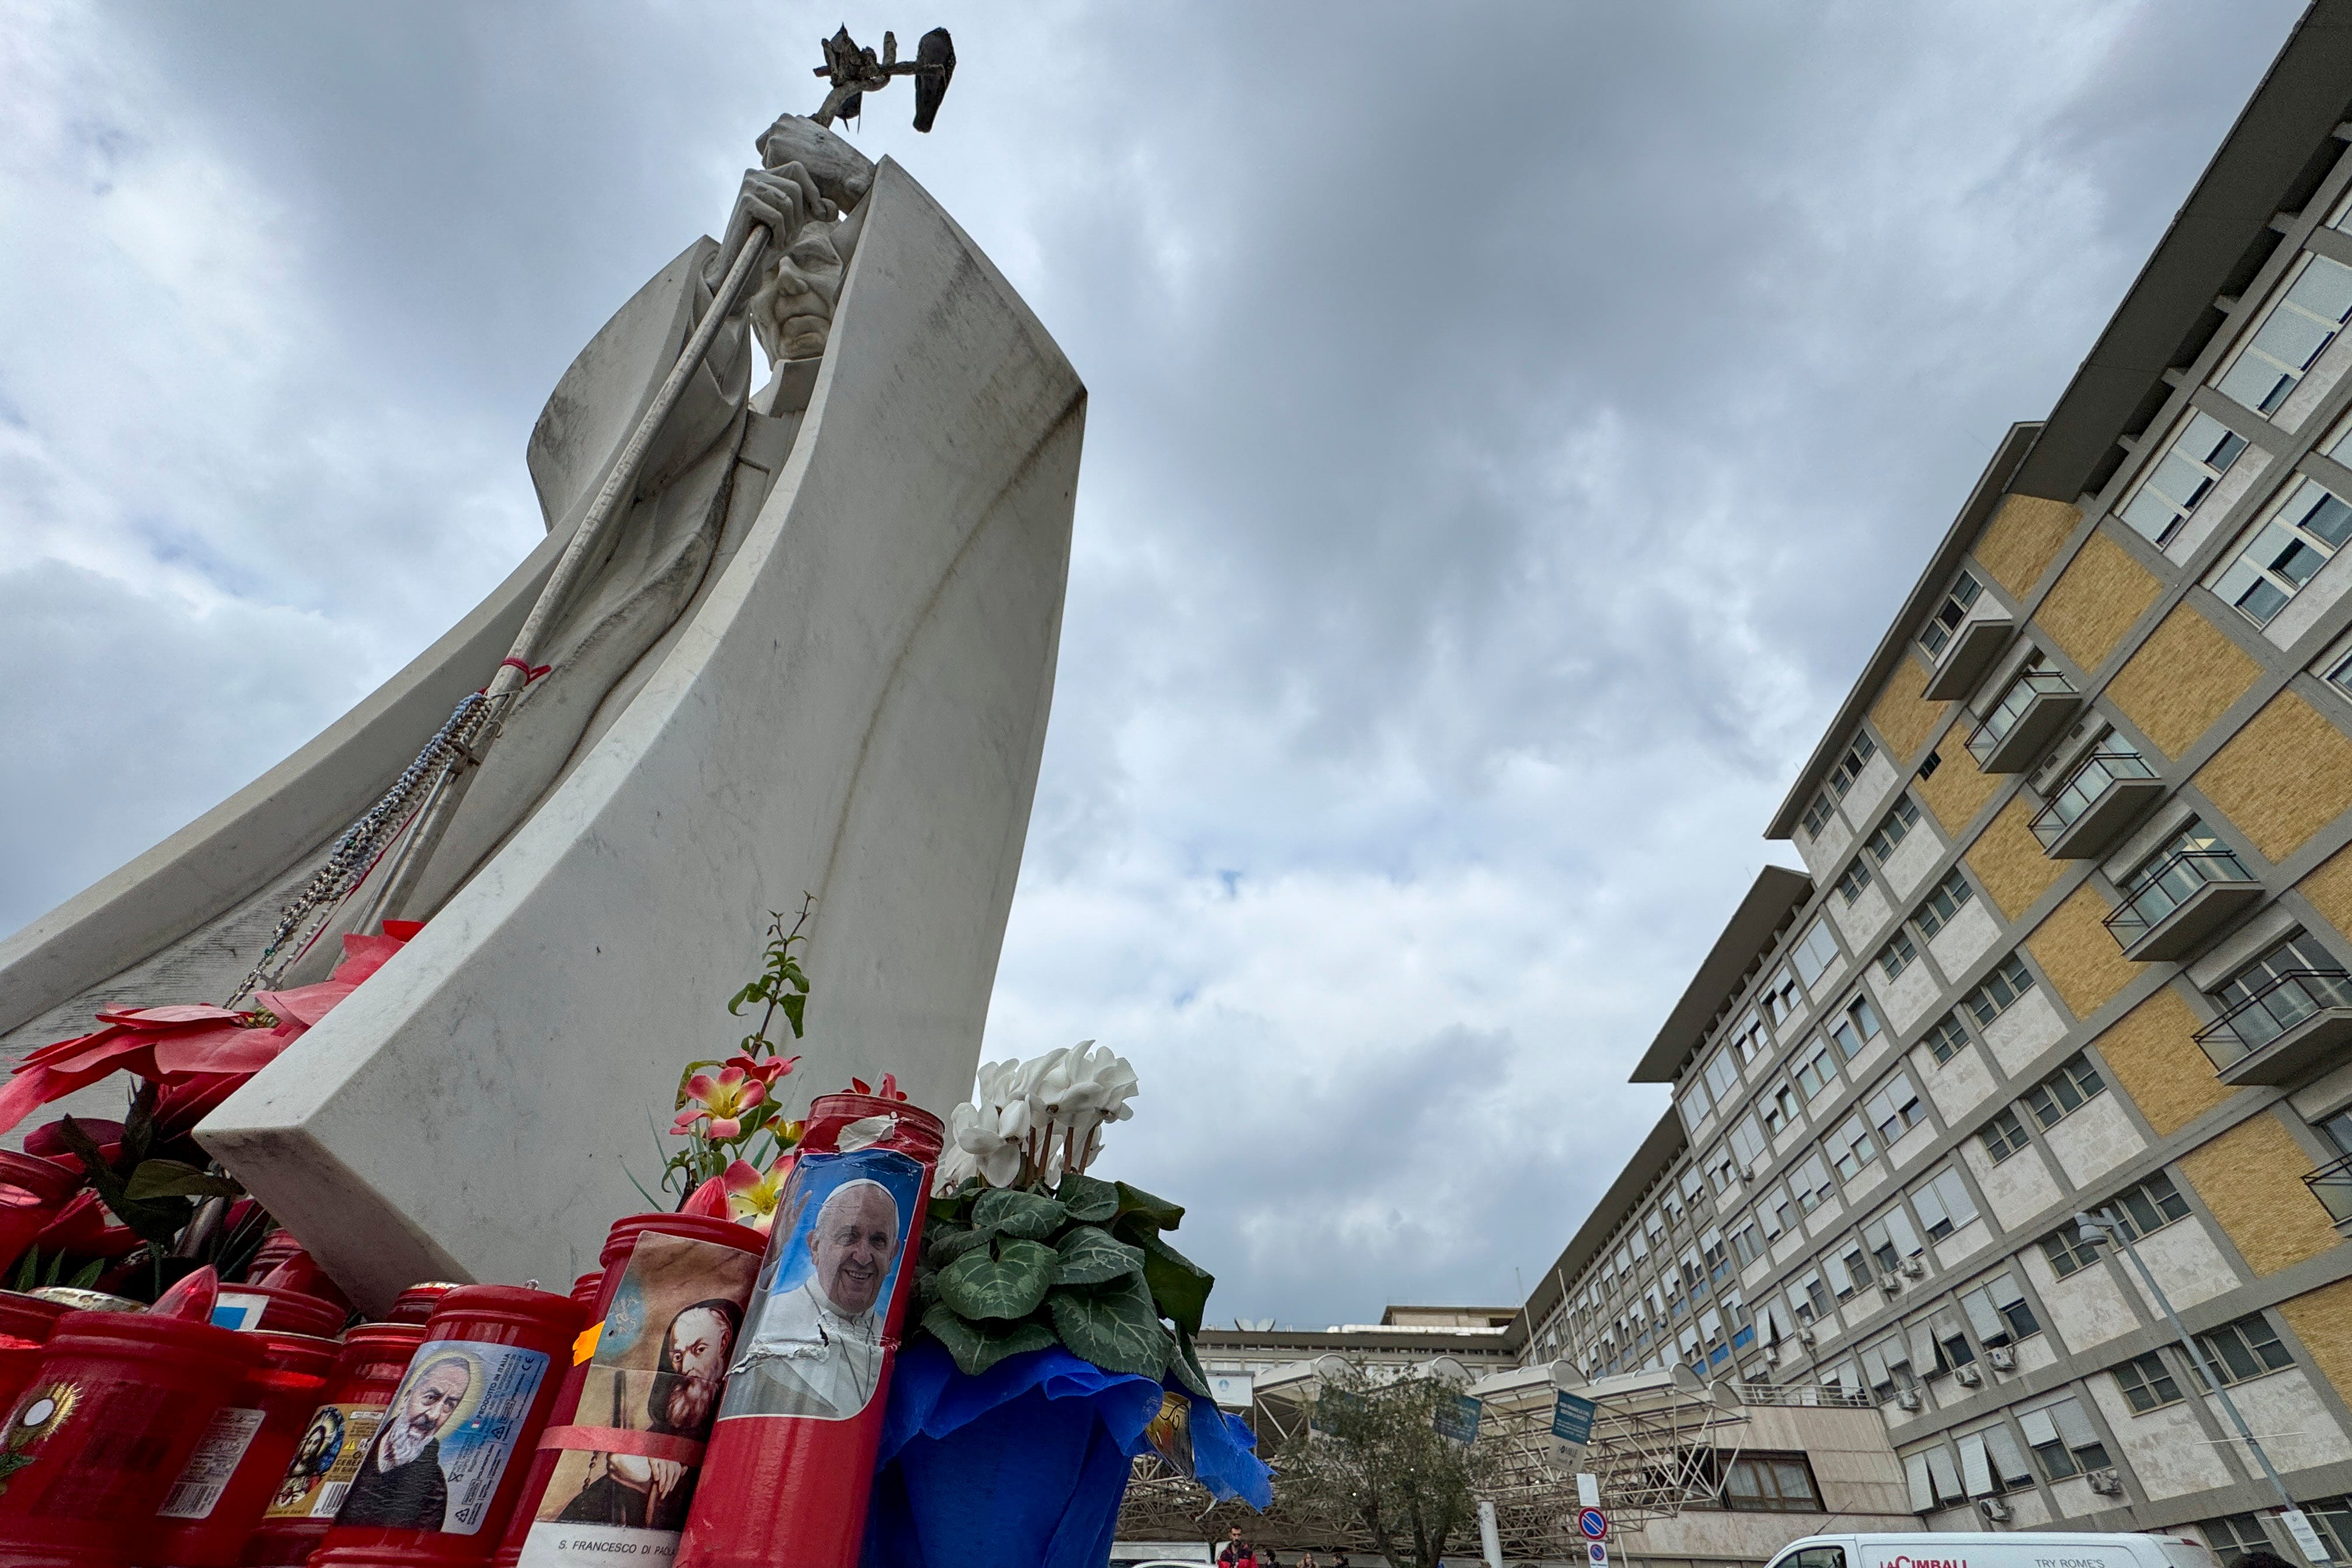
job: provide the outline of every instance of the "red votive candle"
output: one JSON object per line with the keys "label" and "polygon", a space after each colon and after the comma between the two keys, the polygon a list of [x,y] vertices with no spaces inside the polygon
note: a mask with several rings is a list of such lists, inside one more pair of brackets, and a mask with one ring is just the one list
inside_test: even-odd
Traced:
{"label": "red votive candle", "polygon": [[62,1319],[0,1434],[0,1453],[21,1463],[0,1491],[0,1560],[14,1568],[120,1568],[153,1542],[153,1515],[221,1406],[234,1403],[247,1375],[260,1365],[268,1348],[263,1339],[174,1316],[75,1311]]}
{"label": "red votive candle", "polygon": [[140,1561],[179,1568],[236,1568],[323,1391],[341,1349],[333,1340],[262,1330],[252,1332],[266,1346],[264,1364],[248,1375],[235,1402],[215,1411],[195,1449],[167,1492],[154,1521],[155,1542],[140,1552]]}
{"label": "red votive candle", "polygon": [[629,1217],[614,1225],[599,1257],[604,1270],[581,1282],[593,1290],[590,1329],[581,1337],[495,1561],[501,1567],[562,1568],[618,1561],[666,1562],[673,1555],[699,1472],[699,1463],[767,1237],[750,1228],[703,1215],[657,1213]]}
{"label": "red votive candle", "polygon": [[430,1281],[415,1284],[402,1291],[386,1315],[387,1322],[423,1325],[427,1322],[443,1297],[462,1287],[453,1282],[444,1281]]}
{"label": "red votive candle", "polygon": [[265,1329],[287,1333],[331,1338],[341,1332],[349,1315],[348,1309],[311,1294],[278,1286],[249,1284],[222,1284],[216,1297],[211,1322],[217,1326],[244,1330]]}
{"label": "red votive candle", "polygon": [[936,1117],[910,1104],[861,1094],[819,1096],[780,1205],[676,1562],[677,1568],[854,1568],[858,1561],[889,1375],[915,1282],[913,1263],[944,1128]]}
{"label": "red votive candle", "polygon": [[372,1323],[349,1330],[319,1402],[312,1408],[242,1558],[252,1568],[288,1568],[304,1563],[327,1534],[362,1457],[426,1330],[422,1323]]}
{"label": "red votive candle", "polygon": [[479,1284],[453,1289],[443,1297],[343,1499],[334,1526],[310,1561],[314,1568],[425,1568],[428,1565],[484,1563],[490,1557],[523,1484],[529,1456],[551,1407],[586,1313],[566,1296],[526,1288]]}

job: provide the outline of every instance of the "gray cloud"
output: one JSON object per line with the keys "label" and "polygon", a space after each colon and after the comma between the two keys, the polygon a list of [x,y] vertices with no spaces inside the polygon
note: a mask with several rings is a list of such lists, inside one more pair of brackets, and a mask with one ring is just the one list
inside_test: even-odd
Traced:
{"label": "gray cloud", "polygon": [[[1109,1167],[1193,1206],[1183,1238],[1221,1277],[1218,1313],[1363,1322],[1386,1300],[1508,1300],[1550,1257],[1664,1103],[1622,1079],[1767,850],[1753,835],[2004,427],[2046,409],[2286,32],[2293,5],[2134,5],[2079,4],[1774,11],[1692,5],[1424,8],[954,6],[937,16],[852,6],[853,31],[953,26],[962,63],[936,135],[917,138],[884,93],[856,139],[907,163],[995,256],[1086,374],[1093,395],[1057,709],[988,1043],[997,1057],[1097,1036],[1137,1060],[1146,1089]],[[838,15],[742,4],[670,8],[19,6],[6,26],[15,90],[0,110],[0,709],[18,740],[0,783],[0,928],[34,917],[279,757],[469,605],[537,536],[522,440],[560,370],[621,298],[724,212],[757,129],[814,99],[806,64]]]}

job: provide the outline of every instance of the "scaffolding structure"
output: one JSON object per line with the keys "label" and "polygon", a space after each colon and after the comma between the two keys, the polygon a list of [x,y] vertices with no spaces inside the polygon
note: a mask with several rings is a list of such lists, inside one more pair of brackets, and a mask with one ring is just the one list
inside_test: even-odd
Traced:
{"label": "scaffolding structure", "polygon": [[[1564,1448],[1551,1433],[1558,1385],[1553,1367],[1538,1366],[1484,1378],[1465,1389],[1483,1404],[1476,1441],[1495,1456],[1501,1479],[1492,1496],[1505,1556],[1515,1561],[1584,1560],[1586,1544],[1578,1526],[1578,1472],[1595,1476],[1613,1534],[1637,1531],[1650,1520],[1675,1517],[1686,1508],[1719,1503],[1724,1475],[1737,1454],[1747,1416],[1730,1384],[1706,1385],[1661,1373],[1613,1377],[1572,1390],[1596,1406],[1590,1442],[1580,1450]],[[1121,1540],[1223,1540],[1228,1525],[1239,1525],[1250,1541],[1284,1550],[1372,1552],[1373,1542],[1349,1520],[1299,1516],[1284,1505],[1278,1483],[1275,1509],[1261,1516],[1239,1501],[1214,1504],[1205,1490],[1153,1454],[1136,1459],[1118,1528]],[[1294,1436],[1307,1420],[1322,1378],[1315,1364],[1304,1363],[1259,1375],[1248,1419],[1266,1454]],[[1454,1380],[1442,1364],[1433,1374]]]}

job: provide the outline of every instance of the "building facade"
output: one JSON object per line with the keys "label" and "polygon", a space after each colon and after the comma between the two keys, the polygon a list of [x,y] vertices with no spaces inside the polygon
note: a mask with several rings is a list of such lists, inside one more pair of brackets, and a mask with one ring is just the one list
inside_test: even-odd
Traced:
{"label": "building facade", "polygon": [[2307,14],[2055,409],[2004,441],[1770,825],[1807,869],[1763,871],[1632,1077],[1672,1085],[1674,1103],[1524,1308],[1524,1359],[1569,1358],[1591,1377],[1684,1363],[1758,1389],[1818,1388],[1875,1404],[1904,1470],[1911,1511],[1932,1529],[2180,1530],[2231,1556],[2258,1544],[2296,1560],[2270,1488],[2129,1265],[2075,1227],[2078,1212],[2114,1211],[2338,1562],[2352,1559],[2352,14],[2326,3]]}

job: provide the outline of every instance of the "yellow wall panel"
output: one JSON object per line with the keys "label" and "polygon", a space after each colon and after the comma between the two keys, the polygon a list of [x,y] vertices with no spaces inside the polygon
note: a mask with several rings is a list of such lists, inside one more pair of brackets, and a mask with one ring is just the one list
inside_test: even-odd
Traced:
{"label": "yellow wall panel", "polygon": [[2102,666],[2125,634],[2158,597],[2162,583],[2104,532],[2093,534],[2045,598],[2034,619],[2083,670],[2091,671]]}
{"label": "yellow wall panel", "polygon": [[1922,695],[1927,676],[1927,667],[1916,657],[1905,656],[1888,678],[1870,713],[1871,721],[1899,766],[1907,761],[1934,733],[1948,705],[1926,699]]}
{"label": "yellow wall panel", "polygon": [[2284,859],[2352,805],[2352,742],[2298,694],[2287,689],[2272,699],[2199,770],[2192,781],[2273,863]]}
{"label": "yellow wall panel", "polygon": [[[1963,858],[2007,918],[2014,920],[2059,877],[2063,863],[2049,857],[2028,826],[2032,810],[2025,796],[2015,796],[1987,825]],[[1945,767],[1949,770],[1955,760],[1948,755]]]}
{"label": "yellow wall panel", "polygon": [[2219,1081],[2209,1059],[2191,1038],[2200,1024],[2179,994],[2168,987],[2153,994],[2099,1036],[2095,1043],[2112,1079],[2128,1094],[2160,1136],[2168,1135],[2237,1092]]}
{"label": "yellow wall panel", "polygon": [[2341,1241],[2329,1216],[2300,1178],[2314,1164],[2274,1113],[2257,1114],[2181,1157],[2181,1169],[2256,1275],[2268,1275],[2331,1249]]}
{"label": "yellow wall panel", "polygon": [[2343,1396],[2352,1400],[2352,1281],[2340,1281],[2283,1301],[2277,1307],[2325,1375]]}
{"label": "yellow wall panel", "polygon": [[2116,942],[2101,923],[2110,911],[2105,901],[2087,882],[2074,892],[2039,925],[2025,945],[2074,1016],[2086,1018],[2119,992],[2133,977],[2139,967],[2125,959]]}
{"label": "yellow wall panel", "polygon": [[1974,556],[2014,598],[2026,594],[2038,581],[2080,519],[2080,509],[2069,504],[2022,495],[2008,496],[1973,549]]}
{"label": "yellow wall panel", "polygon": [[2189,748],[2252,685],[2261,672],[2258,664],[2194,609],[2184,603],[2176,607],[2142,643],[2107,685],[2105,694],[2168,757],[2178,757]]}
{"label": "yellow wall panel", "polygon": [[2352,936],[2352,846],[2337,852],[2298,883],[2296,888],[2339,933]]}
{"label": "yellow wall panel", "polygon": [[1942,761],[1934,775],[1917,782],[1916,791],[1949,836],[1957,833],[1970,821],[2000,786],[2000,776],[1986,774],[1977,768],[1956,729],[1937,750]]}

